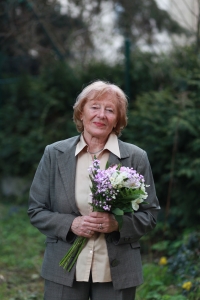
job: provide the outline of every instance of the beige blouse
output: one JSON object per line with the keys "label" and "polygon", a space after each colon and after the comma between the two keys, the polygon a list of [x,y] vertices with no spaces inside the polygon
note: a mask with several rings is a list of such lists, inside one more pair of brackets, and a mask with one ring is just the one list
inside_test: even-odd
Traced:
{"label": "beige blouse", "polygon": [[[95,233],[87,242],[85,246],[79,256],[77,261],[76,270],[76,281],[83,281],[87,282],[89,280],[90,270],[92,274],[92,278],[93,282],[108,282],[112,281],[110,271],[110,267],[105,238],[103,233]],[[90,184],[91,182],[89,178],[88,168],[92,165],[92,157],[87,151],[87,145],[82,134],[80,140],[76,148],[75,156],[77,156],[76,176],[75,183],[75,195],[76,203],[81,215],[88,215],[92,208],[89,204],[89,201],[91,201],[90,190]],[[101,153],[99,153],[97,157],[100,161],[100,168],[104,170],[109,157],[109,152],[111,152],[120,158],[120,154],[117,136],[112,133],[109,137],[105,146]]]}

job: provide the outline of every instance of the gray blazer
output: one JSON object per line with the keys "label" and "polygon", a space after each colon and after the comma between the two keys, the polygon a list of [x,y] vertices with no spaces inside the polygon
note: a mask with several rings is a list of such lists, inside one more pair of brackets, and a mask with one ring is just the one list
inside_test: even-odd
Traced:
{"label": "gray blazer", "polygon": [[[30,193],[28,213],[31,223],[43,233],[46,237],[46,246],[41,274],[43,278],[67,286],[72,286],[75,274],[75,265],[70,272],[64,271],[62,267],[59,267],[59,262],[66,252],[71,246],[76,237],[70,230],[70,226],[75,218],[80,215],[75,200],[75,179],[76,163],[75,150],[80,137],[78,136],[57,142],[46,147],[44,154],[40,162],[30,189]],[[134,145],[126,143],[118,140],[121,157],[120,159],[110,152],[109,161],[110,164],[121,164],[127,167],[132,167],[145,177],[145,182],[150,185],[147,190],[148,194],[147,205],[141,205],[139,210],[133,214],[126,214],[123,218],[123,225],[120,232],[113,232],[105,235],[107,245],[111,271],[111,275],[114,289],[122,289],[140,285],[143,281],[139,239],[145,234],[155,227],[157,213],[160,207],[156,195],[153,178],[150,165],[147,157],[146,152]]]}

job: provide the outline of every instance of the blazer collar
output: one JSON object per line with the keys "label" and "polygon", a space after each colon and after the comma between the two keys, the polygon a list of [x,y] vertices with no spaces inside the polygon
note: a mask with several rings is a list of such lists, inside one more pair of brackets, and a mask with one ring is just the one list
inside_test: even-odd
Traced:
{"label": "blazer collar", "polygon": [[77,136],[64,140],[57,142],[54,144],[54,148],[60,151],[61,152],[67,153],[72,150],[76,146],[80,139],[80,136]]}

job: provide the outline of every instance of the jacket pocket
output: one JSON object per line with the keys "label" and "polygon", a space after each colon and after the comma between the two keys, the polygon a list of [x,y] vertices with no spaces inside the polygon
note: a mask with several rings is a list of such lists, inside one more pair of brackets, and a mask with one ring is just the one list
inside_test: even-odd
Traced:
{"label": "jacket pocket", "polygon": [[58,239],[57,238],[53,238],[47,237],[45,242],[46,244],[49,243],[57,243],[58,241]]}
{"label": "jacket pocket", "polygon": [[135,243],[130,243],[130,247],[133,249],[140,248],[140,243],[138,242],[133,242]]}

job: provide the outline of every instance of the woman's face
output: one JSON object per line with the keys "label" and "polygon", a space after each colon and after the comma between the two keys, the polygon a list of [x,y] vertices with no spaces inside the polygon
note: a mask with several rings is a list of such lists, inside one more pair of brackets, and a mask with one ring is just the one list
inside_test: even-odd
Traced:
{"label": "woman's face", "polygon": [[105,94],[98,98],[98,100],[88,100],[84,106],[83,110],[80,116],[83,123],[84,129],[84,134],[85,138],[89,138],[94,137],[102,139],[107,139],[108,135],[112,132],[114,126],[115,127],[117,123],[118,110],[117,112],[117,101],[116,96],[112,93],[105,93]]}

